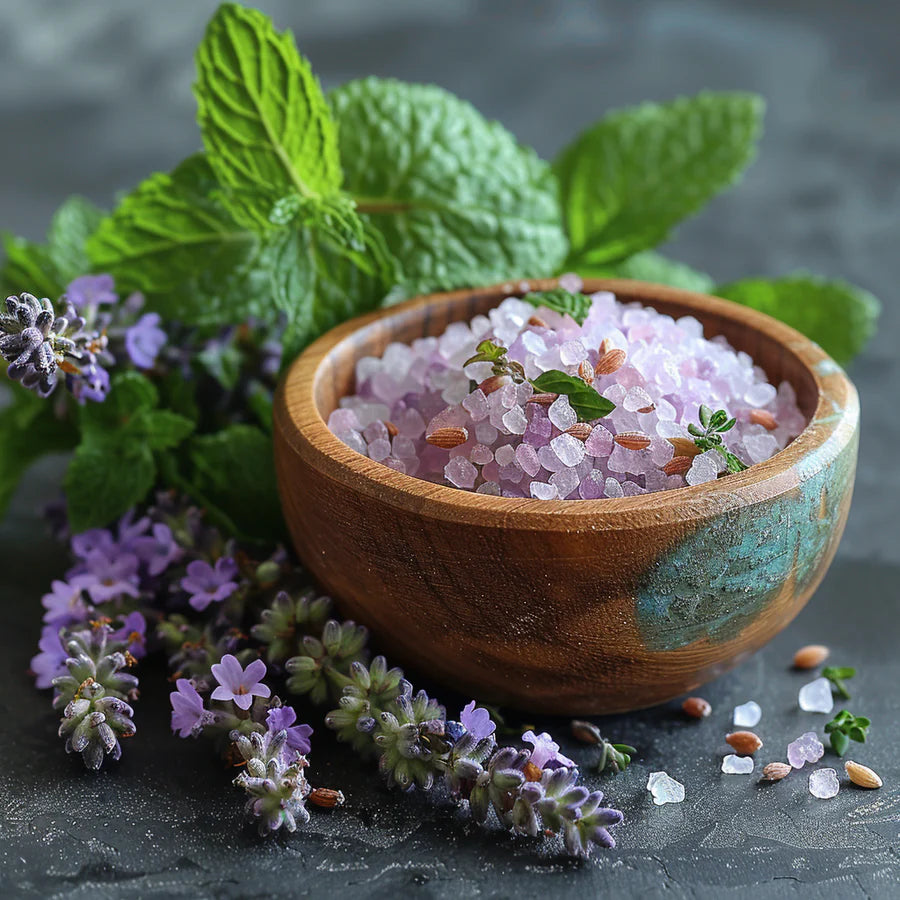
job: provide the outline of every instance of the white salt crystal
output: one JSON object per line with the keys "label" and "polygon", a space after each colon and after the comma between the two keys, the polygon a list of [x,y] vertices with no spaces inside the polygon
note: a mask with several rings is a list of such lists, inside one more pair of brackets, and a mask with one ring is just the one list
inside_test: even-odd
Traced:
{"label": "white salt crystal", "polygon": [[579,275],[573,273],[565,273],[558,278],[559,287],[571,293],[578,293],[582,290],[583,282]]}
{"label": "white salt crystal", "polygon": [[519,435],[524,434],[528,424],[526,416],[521,407],[515,406],[506,412],[502,417],[502,421],[503,425],[510,433]]}
{"label": "white salt crystal", "polygon": [[700,454],[694,458],[690,468],[685,476],[685,481],[690,485],[702,484],[715,480],[718,476],[719,467],[718,460],[712,458],[717,455],[717,451],[712,450]]}
{"label": "white salt crystal", "polygon": [[550,447],[564,465],[568,467],[573,467],[578,465],[585,457],[585,446],[580,440],[569,434],[563,433],[550,441]]}
{"label": "white salt crystal", "polygon": [[511,382],[502,386],[496,393],[500,403],[505,409],[510,409],[517,404],[518,396],[517,386]]}
{"label": "white salt crystal", "polygon": [[809,776],[809,792],[815,797],[821,799],[829,799],[835,797],[838,793],[840,789],[840,785],[836,771],[832,768],[823,768],[811,772]]}
{"label": "white salt crystal", "polygon": [[721,767],[721,771],[726,774],[748,774],[752,772],[754,768],[754,762],[753,758],[749,756],[743,757],[732,754],[724,756]]}
{"label": "white salt crystal", "polygon": [[558,499],[558,492],[555,485],[536,481],[530,482],[530,494],[532,498],[543,500]]}
{"label": "white salt crystal", "polygon": [[831,713],[833,709],[834,703],[830,682],[825,677],[820,677],[802,687],[799,692],[798,700],[801,709],[808,712]]}
{"label": "white salt crystal", "polygon": [[766,382],[762,382],[753,385],[744,392],[744,399],[750,406],[760,408],[766,406],[776,398],[777,390],[774,386]]}
{"label": "white salt crystal", "polygon": [[560,347],[560,359],[564,366],[573,366],[578,364],[587,358],[587,351],[581,340],[571,340],[563,343]]}
{"label": "white salt crystal", "polygon": [[621,484],[614,478],[610,477],[605,480],[605,493],[608,498],[620,498],[624,496],[624,493]]}
{"label": "white salt crystal", "polygon": [[560,498],[564,499],[578,488],[580,480],[578,475],[572,468],[565,468],[550,476],[550,483],[556,486]]}
{"label": "white salt crystal", "polygon": [[652,772],[648,778],[647,789],[651,794],[656,805],[662,805],[668,803],[679,803],[683,801],[685,796],[685,790],[683,785],[664,772]]}
{"label": "white salt crystal", "polygon": [[335,436],[339,438],[342,442],[355,451],[363,455],[367,455],[368,451],[366,442],[360,433],[355,430],[346,430],[348,431],[335,432]]}
{"label": "white salt crystal", "polygon": [[478,474],[477,470],[465,456],[456,456],[448,462],[444,469],[444,474],[447,479],[454,487],[469,489],[473,488]]}
{"label": "white salt crystal", "polygon": [[733,725],[743,728],[751,728],[757,725],[761,718],[762,712],[761,708],[757,702],[751,700],[746,703],[736,706],[733,713]]}
{"label": "white salt crystal", "polygon": [[748,434],[744,436],[743,443],[751,462],[760,462],[768,459],[776,453],[778,449],[778,443],[775,437],[767,432],[762,434]]}
{"label": "white salt crystal", "polygon": [[636,386],[629,389],[626,393],[622,403],[623,407],[628,411],[633,412],[653,405],[653,402],[649,394],[641,387]]}
{"label": "white salt crystal", "polygon": [[566,395],[561,395],[548,407],[548,416],[552,424],[557,427],[560,431],[564,431],[573,425],[577,422],[577,416],[575,412],[572,408]]}
{"label": "white salt crystal", "polygon": [[537,456],[541,466],[549,472],[556,472],[566,467],[559,459],[555,452],[548,445],[540,447],[537,451]]}
{"label": "white salt crystal", "polygon": [[488,446],[479,443],[473,447],[469,455],[470,461],[477,465],[485,465],[491,462],[494,457],[492,450]]}
{"label": "white salt crystal", "polygon": [[538,357],[547,351],[547,347],[543,338],[538,334],[532,331],[525,331],[522,335],[522,341],[525,351]]}
{"label": "white salt crystal", "polygon": [[494,456],[498,464],[502,467],[511,465],[516,459],[516,452],[514,447],[508,444],[500,447],[495,451]]}
{"label": "white salt crystal", "polygon": [[364,428],[375,421],[383,421],[389,417],[389,408],[385,405],[381,403],[363,403],[353,408],[361,425]]}
{"label": "white salt crystal", "polygon": [[480,389],[476,389],[462,401],[462,406],[468,411],[473,422],[480,422],[488,416],[489,410],[486,396]]}
{"label": "white salt crystal", "polygon": [[391,454],[391,443],[385,438],[377,438],[369,443],[368,448],[368,454],[371,459],[379,462],[384,460]]}
{"label": "white salt crystal", "polygon": [[529,477],[533,477],[540,470],[541,466],[537,453],[532,445],[528,443],[522,443],[515,450],[516,459],[519,465]]}

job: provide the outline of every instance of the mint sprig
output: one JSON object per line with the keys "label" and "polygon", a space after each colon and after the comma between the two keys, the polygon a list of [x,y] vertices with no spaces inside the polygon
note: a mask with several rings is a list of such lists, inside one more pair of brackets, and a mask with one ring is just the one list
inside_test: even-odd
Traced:
{"label": "mint sprig", "polygon": [[851,696],[845,682],[854,677],[856,673],[856,669],[852,667],[848,667],[826,666],[821,673],[831,684],[834,692],[844,699],[850,699]]}
{"label": "mint sprig", "polygon": [[865,743],[867,738],[868,730],[871,725],[871,721],[867,717],[855,716],[844,708],[830,722],[825,725],[825,733],[829,735],[832,748],[838,756],[843,756],[851,740],[856,742]]}
{"label": "mint sprig", "polygon": [[590,310],[591,304],[591,298],[581,293],[573,293],[561,288],[557,288],[549,291],[531,292],[524,295],[523,300],[538,308],[543,307],[563,315],[568,315],[579,324],[583,324]]}
{"label": "mint sprig", "polygon": [[566,395],[580,422],[590,422],[607,415],[615,409],[615,404],[603,396],[593,387],[580,378],[558,370],[548,370],[530,382],[538,392]]}

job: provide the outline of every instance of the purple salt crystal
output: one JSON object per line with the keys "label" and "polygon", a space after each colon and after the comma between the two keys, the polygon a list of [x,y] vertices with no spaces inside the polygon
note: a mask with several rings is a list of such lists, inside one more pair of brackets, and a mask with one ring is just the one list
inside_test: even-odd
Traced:
{"label": "purple salt crystal", "polygon": [[458,488],[473,489],[478,473],[477,469],[463,456],[456,456],[444,467],[444,475],[451,484]]}
{"label": "purple salt crystal", "polygon": [[557,489],[560,498],[565,499],[579,487],[579,478],[576,472],[570,468],[565,468],[552,475],[549,480]]}
{"label": "purple salt crystal", "polygon": [[541,465],[535,448],[529,443],[523,443],[518,445],[515,450],[516,460],[525,473],[531,478],[540,471]]}
{"label": "purple salt crystal", "polygon": [[502,467],[507,467],[513,464],[516,459],[516,452],[514,447],[507,444],[496,449],[494,456],[498,464]]}
{"label": "purple salt crystal", "polygon": [[479,443],[474,446],[470,452],[469,457],[470,461],[477,465],[484,465],[491,462],[494,458],[494,454],[488,446]]}
{"label": "purple salt crystal", "polygon": [[579,495],[581,499],[588,500],[600,499],[604,497],[605,483],[605,479],[602,473],[598,470],[593,470],[583,479],[579,487]]}
{"label": "purple salt crystal", "polygon": [[362,430],[355,412],[352,409],[340,408],[333,411],[328,418],[328,426],[331,431],[336,434],[343,431],[350,430]]}
{"label": "purple salt crystal", "polygon": [[824,746],[815,733],[811,731],[805,733],[789,744],[787,748],[787,758],[792,767],[798,769],[803,768],[806,762],[815,763],[824,756]]}
{"label": "purple salt crystal", "polygon": [[613,446],[613,435],[602,424],[598,424],[593,427],[590,435],[584,445],[584,449],[587,454],[593,457],[597,457],[606,458],[610,453]]}
{"label": "purple salt crystal", "polygon": [[488,416],[489,410],[486,396],[480,389],[476,389],[462,401],[462,405],[469,413],[473,422],[480,422]]}
{"label": "purple salt crystal", "polygon": [[368,454],[371,459],[380,462],[385,460],[391,454],[391,446],[390,441],[386,438],[377,437],[368,444]]}

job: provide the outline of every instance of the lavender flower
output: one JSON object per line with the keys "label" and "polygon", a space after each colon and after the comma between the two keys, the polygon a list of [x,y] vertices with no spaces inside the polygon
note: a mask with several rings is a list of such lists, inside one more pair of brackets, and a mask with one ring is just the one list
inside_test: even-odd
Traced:
{"label": "lavender flower", "polygon": [[111,552],[117,543],[110,530],[95,528],[72,536],[70,546],[72,553],[81,560],[86,560],[91,554],[99,552],[106,553]]}
{"label": "lavender flower", "polygon": [[51,592],[43,596],[41,601],[46,610],[43,618],[44,622],[55,627],[58,632],[59,627],[86,621],[92,611],[92,606],[86,601],[86,592],[96,584],[96,576],[84,574],[72,576],[68,581],[53,580]]}
{"label": "lavender flower", "polygon": [[138,559],[134,554],[120,551],[115,547],[107,551],[96,551],[89,553],[80,569],[94,578],[88,589],[92,599],[97,605],[128,596],[135,598],[139,596]]}
{"label": "lavender flower", "polygon": [[161,319],[158,313],[146,313],[133,325],[126,329],[124,338],[126,351],[133,364],[140,369],[149,369],[153,367],[160,352],[167,341],[167,334],[159,327]]}
{"label": "lavender flower", "polygon": [[560,746],[547,732],[537,735],[530,730],[522,734],[522,740],[533,745],[530,762],[540,769],[552,769],[562,767],[575,768],[577,763],[560,753]]}
{"label": "lavender flower", "polygon": [[136,659],[143,658],[146,654],[146,619],[142,613],[135,610],[128,614],[122,621],[121,627],[111,633],[110,639],[124,645],[126,651],[130,653]]}
{"label": "lavender flower", "polygon": [[271,694],[270,687],[261,683],[266,671],[266,665],[261,659],[254,660],[244,669],[236,657],[227,653],[222,659],[221,663],[215,664],[211,667],[212,674],[219,684],[210,696],[215,700],[232,701],[241,709],[248,710],[253,702],[253,696],[268,698]]}
{"label": "lavender flower", "polygon": [[239,574],[236,562],[231,557],[222,557],[216,561],[214,567],[204,560],[195,560],[187,565],[187,576],[181,580],[181,588],[190,594],[189,604],[198,611],[203,611],[211,602],[222,602],[238,589],[238,584],[233,579]]}
{"label": "lavender flower", "polygon": [[167,570],[169,566],[181,559],[183,554],[169,526],[163,523],[155,523],[152,527],[152,535],[143,535],[135,537],[131,542],[131,548],[138,558],[145,566],[149,575],[155,577]]}
{"label": "lavender flower", "polygon": [[204,716],[206,712],[203,699],[189,679],[179,678],[176,682],[177,691],[170,693],[170,702],[172,707],[171,724],[173,732],[184,738],[197,735]]}
{"label": "lavender flower", "polygon": [[65,296],[76,310],[83,310],[88,307],[98,307],[102,305],[111,305],[118,302],[118,296],[115,292],[114,278],[108,274],[99,275],[87,275],[76,278],[67,286]]}
{"label": "lavender flower", "polygon": [[287,746],[292,750],[304,755],[310,752],[311,745],[309,739],[313,732],[312,727],[307,724],[294,725],[298,715],[291,706],[271,707],[267,713],[266,724],[269,731],[274,732],[285,730],[287,734]]}
{"label": "lavender flower", "polygon": [[462,709],[460,716],[460,722],[473,737],[479,740],[493,735],[496,730],[496,725],[492,720],[487,709],[480,707],[476,707],[476,701],[473,700]]}
{"label": "lavender flower", "polygon": [[35,676],[35,684],[38,689],[45,689],[51,687],[55,678],[65,673],[65,662],[69,655],[62,641],[59,628],[53,625],[46,625],[42,631],[38,646],[40,652],[31,659],[30,667]]}

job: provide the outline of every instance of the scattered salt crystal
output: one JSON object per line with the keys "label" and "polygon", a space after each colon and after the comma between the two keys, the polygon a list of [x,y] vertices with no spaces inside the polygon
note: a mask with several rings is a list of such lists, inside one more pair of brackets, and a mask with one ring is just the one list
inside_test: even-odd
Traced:
{"label": "scattered salt crystal", "polygon": [[568,467],[573,467],[578,465],[585,457],[585,446],[580,440],[569,434],[563,433],[550,441],[550,448],[564,465]]}
{"label": "scattered salt crystal", "polygon": [[536,481],[530,483],[530,493],[532,498],[543,500],[558,499],[558,492],[555,485]]}
{"label": "scattered salt crystal", "polygon": [[478,471],[472,463],[463,456],[457,456],[450,460],[444,468],[444,472],[445,476],[450,483],[456,487],[468,489],[473,488],[478,474]]}
{"label": "scattered salt crystal", "polygon": [[739,756],[732,754],[724,756],[721,767],[721,771],[726,774],[748,774],[752,772],[754,768],[754,759],[750,756]]}
{"label": "scattered salt crystal", "polygon": [[761,719],[762,711],[760,706],[754,701],[748,701],[747,703],[739,705],[734,708],[733,719],[733,725],[744,728],[751,728],[757,725]]}
{"label": "scattered salt crystal", "polygon": [[808,712],[831,713],[834,705],[833,696],[830,682],[825,677],[820,677],[802,687],[799,692],[798,700],[801,709]]}
{"label": "scattered salt crystal", "polygon": [[520,435],[524,434],[528,424],[525,414],[520,406],[515,406],[506,412],[502,417],[502,421],[503,425],[510,433]]}
{"label": "scattered salt crystal", "polygon": [[508,445],[503,445],[496,450],[494,456],[498,464],[502,467],[508,466],[515,462],[516,456],[516,452],[514,446]]}
{"label": "scattered salt crystal", "polygon": [[662,805],[668,803],[679,803],[683,801],[685,796],[684,785],[680,783],[664,772],[652,772],[648,778],[647,789],[651,794],[655,805]]}
{"label": "scattered salt crystal", "polygon": [[824,746],[817,736],[815,732],[811,731],[805,733],[789,744],[787,748],[787,758],[792,767],[798,769],[802,768],[806,762],[815,763],[824,756]]}
{"label": "scattered salt crystal", "polygon": [[568,397],[565,395],[561,395],[548,407],[548,417],[551,423],[561,431],[564,431],[573,425],[577,423],[577,416],[570,404]]}
{"label": "scattered salt crystal", "polygon": [[809,776],[809,792],[815,797],[821,799],[829,799],[835,797],[841,789],[836,771],[832,768],[823,768],[811,772]]}

